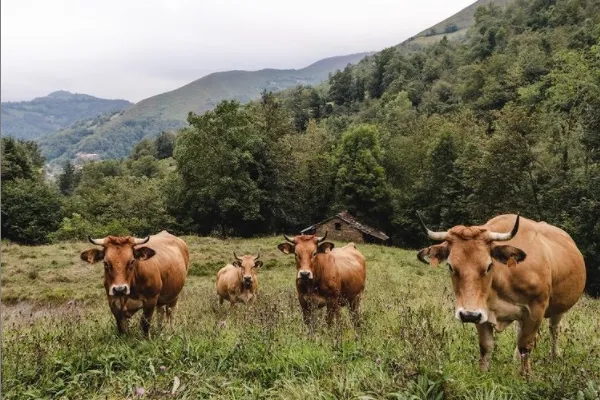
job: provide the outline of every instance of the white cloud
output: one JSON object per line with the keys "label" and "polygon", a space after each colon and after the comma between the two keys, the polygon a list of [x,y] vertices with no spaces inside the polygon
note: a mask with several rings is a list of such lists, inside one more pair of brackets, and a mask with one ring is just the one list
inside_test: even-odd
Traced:
{"label": "white cloud", "polygon": [[2,101],[27,100],[60,89],[110,98],[124,98],[135,101],[176,88],[211,72],[235,69],[300,68],[325,57],[381,49],[398,43],[469,5],[473,0],[370,1],[318,0],[292,1],[262,0],[242,1],[220,0],[187,1],[183,0],[2,0],[1,5],[1,81]]}

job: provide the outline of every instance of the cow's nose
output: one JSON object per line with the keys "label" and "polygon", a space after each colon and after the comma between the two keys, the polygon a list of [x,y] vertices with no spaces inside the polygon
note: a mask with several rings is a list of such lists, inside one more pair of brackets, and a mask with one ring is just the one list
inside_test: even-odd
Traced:
{"label": "cow's nose", "polygon": [[249,282],[253,281],[252,280],[252,277],[250,276],[244,276],[244,281]]}
{"label": "cow's nose", "polygon": [[466,323],[477,323],[481,320],[482,316],[481,312],[459,311],[459,315],[461,322]]}
{"label": "cow's nose", "polygon": [[308,271],[300,271],[300,274],[299,272],[300,277],[304,278],[308,278],[310,276],[310,272]]}
{"label": "cow's nose", "polygon": [[127,286],[125,285],[119,285],[117,286],[113,286],[113,294],[118,296],[119,295],[125,295],[127,292]]}

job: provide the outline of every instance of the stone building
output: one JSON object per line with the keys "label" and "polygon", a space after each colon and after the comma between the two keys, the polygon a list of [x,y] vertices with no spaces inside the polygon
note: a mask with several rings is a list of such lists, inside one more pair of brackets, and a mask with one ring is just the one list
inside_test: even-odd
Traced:
{"label": "stone building", "polygon": [[328,231],[327,239],[338,240],[344,242],[367,243],[375,243],[382,244],[388,242],[389,238],[386,234],[365,224],[358,221],[345,210],[323,221],[308,227],[301,231],[302,234],[315,234],[322,237]]}

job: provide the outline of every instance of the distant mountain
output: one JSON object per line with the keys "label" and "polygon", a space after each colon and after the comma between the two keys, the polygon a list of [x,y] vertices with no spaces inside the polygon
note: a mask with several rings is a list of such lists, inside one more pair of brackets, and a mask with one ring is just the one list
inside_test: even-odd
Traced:
{"label": "distant mountain", "polygon": [[503,7],[513,0],[478,0],[464,9],[440,22],[426,29],[402,43],[401,46],[409,48],[422,47],[439,41],[445,36],[449,39],[463,39],[468,29],[475,21],[475,13],[477,8],[491,4]]}
{"label": "distant mountain", "polygon": [[235,99],[243,103],[247,102],[258,97],[263,90],[277,91],[295,86],[299,84],[314,85],[326,80],[331,72],[344,68],[349,64],[357,62],[370,53],[360,53],[351,55],[327,58],[299,70],[291,69],[286,70],[266,69],[255,71],[246,71],[238,70],[214,73],[201,78],[175,90],[157,95],[141,101],[118,115],[114,115],[98,125],[92,121],[84,121],[78,126],[71,127],[55,134],[44,137],[41,141],[42,151],[49,160],[59,157],[64,158],[73,158],[77,154],[97,154],[102,158],[114,158],[126,156],[134,145],[143,138],[157,136],[161,131],[176,129],[187,125],[186,119],[189,112],[202,113],[213,108],[221,101],[227,99]]}
{"label": "distant mountain", "polygon": [[56,132],[69,126],[79,120],[90,118],[109,112],[120,111],[133,104],[125,100],[113,100],[103,99],[84,94],[76,94],[60,90],[43,97],[39,97],[30,101],[14,102],[1,102],[1,131],[2,135],[12,136],[17,138],[31,140]]}

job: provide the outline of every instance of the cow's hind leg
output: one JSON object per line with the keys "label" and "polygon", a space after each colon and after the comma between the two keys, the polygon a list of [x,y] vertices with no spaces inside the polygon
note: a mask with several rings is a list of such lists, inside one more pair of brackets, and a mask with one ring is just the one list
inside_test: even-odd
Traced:
{"label": "cow's hind leg", "polygon": [[487,371],[489,368],[489,359],[494,347],[493,326],[487,322],[483,324],[477,324],[476,326],[478,333],[479,339],[480,355],[479,366],[482,371]]}
{"label": "cow's hind leg", "polygon": [[326,305],[327,309],[326,321],[329,327],[331,327],[333,323],[334,317],[337,324],[339,323],[340,317],[340,306],[339,299],[334,297],[330,297],[332,298],[328,298]]}
{"label": "cow's hind leg", "polygon": [[558,347],[558,337],[560,328],[559,324],[565,314],[558,314],[549,318],[549,328],[551,336],[551,349],[550,356],[553,358],[560,357],[561,353]]}

